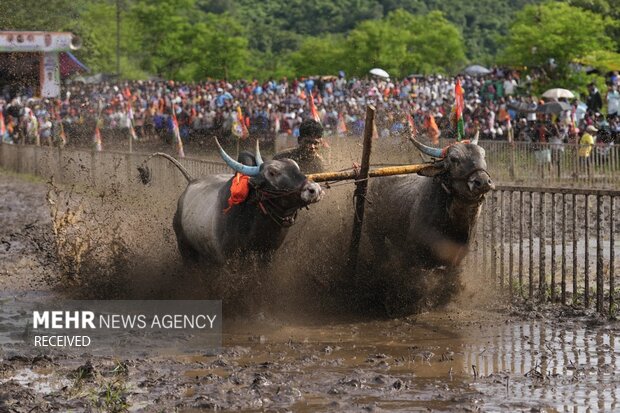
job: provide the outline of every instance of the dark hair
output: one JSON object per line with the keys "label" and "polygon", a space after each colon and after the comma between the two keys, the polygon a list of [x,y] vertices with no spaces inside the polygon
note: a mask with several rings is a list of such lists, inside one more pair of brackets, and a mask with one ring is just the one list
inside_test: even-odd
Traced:
{"label": "dark hair", "polygon": [[245,165],[252,166],[257,166],[256,160],[254,155],[246,151],[244,151],[239,154],[237,161]]}
{"label": "dark hair", "polygon": [[323,137],[323,128],[320,123],[312,119],[305,119],[301,124],[299,128],[299,141],[305,138],[312,137]]}

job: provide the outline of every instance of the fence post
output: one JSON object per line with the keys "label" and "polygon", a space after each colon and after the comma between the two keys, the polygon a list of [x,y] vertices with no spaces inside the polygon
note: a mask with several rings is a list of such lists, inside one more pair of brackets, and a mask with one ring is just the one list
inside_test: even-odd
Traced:
{"label": "fence post", "polygon": [[555,231],[556,212],[555,193],[551,192],[551,218],[550,216],[551,223],[551,282],[550,290],[551,298],[551,302],[554,303],[555,302],[556,272],[556,230]]}
{"label": "fence post", "polygon": [[584,208],[585,214],[585,240],[584,238],[585,245],[585,249],[584,256],[585,254],[584,263],[584,287],[585,291],[584,296],[584,305],[587,309],[589,306],[589,197],[586,193],[585,198],[585,204]]}
{"label": "fence post", "polygon": [[567,255],[566,246],[566,222],[568,218],[566,214],[566,195],[564,192],[562,195],[562,220],[561,218],[562,226],[562,251],[561,274],[561,298],[562,304],[566,304],[566,259]]}
{"label": "fence post", "polygon": [[596,298],[597,296],[596,305],[598,313],[603,313],[603,292],[604,288],[603,277],[603,252],[602,239],[601,222],[603,218],[601,202],[601,195],[596,195],[597,212],[596,225],[597,247],[596,253],[597,257],[596,262]]}
{"label": "fence post", "polygon": [[523,251],[524,227],[524,221],[523,223],[524,215],[524,202],[523,191],[519,191],[519,270],[519,292],[523,297],[523,281],[524,267],[523,262],[524,258]]}
{"label": "fence post", "polygon": [[609,266],[610,268],[609,273],[610,281],[609,304],[609,315],[614,317],[615,307],[614,294],[615,284],[614,275],[615,251],[614,245],[615,241],[614,228],[614,203],[615,197],[610,195],[610,215],[609,219],[610,235],[610,262]]}
{"label": "fence post", "polygon": [[546,221],[545,194],[544,192],[540,192],[539,200],[540,204],[539,238],[539,289],[540,301],[544,302],[546,298],[546,277],[545,273],[546,267]]}
{"label": "fence post", "polygon": [[530,201],[529,204],[529,267],[528,271],[529,281],[529,298],[532,299],[534,294],[533,279],[534,256],[533,253],[533,231],[534,213],[534,209],[533,205],[534,201],[534,193],[530,191],[529,194]]}
{"label": "fence post", "polygon": [[578,285],[577,281],[578,259],[578,251],[577,228],[577,198],[575,192],[572,195],[572,206],[573,210],[572,219],[572,236],[573,248],[572,252],[573,260],[572,276],[573,286],[573,304],[577,304],[577,293]]}

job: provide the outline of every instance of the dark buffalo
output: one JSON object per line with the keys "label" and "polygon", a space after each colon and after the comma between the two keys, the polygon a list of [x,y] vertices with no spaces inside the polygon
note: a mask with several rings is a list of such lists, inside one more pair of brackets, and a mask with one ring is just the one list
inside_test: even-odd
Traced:
{"label": "dark buffalo", "polygon": [[173,223],[180,253],[186,262],[201,259],[217,264],[222,264],[234,256],[243,257],[256,254],[264,260],[269,260],[273,252],[282,244],[288,229],[294,222],[299,209],[320,200],[323,194],[321,187],[316,183],[308,180],[295,162],[289,159],[274,160],[263,162],[257,143],[256,154],[256,166],[245,165],[232,159],[217,143],[222,158],[233,170],[249,177],[249,193],[245,201],[233,206],[227,211],[233,178],[229,175],[213,175],[198,179],[193,179],[181,164],[173,158],[165,154],[155,154],[165,157],[175,164],[187,179],[189,183],[179,200]]}
{"label": "dark buffalo", "polygon": [[470,143],[456,143],[442,150],[426,146],[411,138],[421,152],[438,159],[433,165],[423,170],[417,175],[405,175],[376,179],[370,185],[369,193],[372,204],[369,209],[368,222],[368,232],[378,260],[386,255],[385,243],[387,239],[400,252],[408,265],[419,269],[456,268],[466,254],[474,226],[480,212],[480,207],[485,195],[494,185],[488,173],[484,150],[477,143],[477,137]]}

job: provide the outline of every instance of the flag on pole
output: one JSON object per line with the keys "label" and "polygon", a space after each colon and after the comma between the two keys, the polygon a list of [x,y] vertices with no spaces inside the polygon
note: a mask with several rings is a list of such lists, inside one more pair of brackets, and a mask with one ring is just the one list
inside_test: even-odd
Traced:
{"label": "flag on pole", "polygon": [[427,114],[425,118],[424,124],[424,128],[425,128],[431,140],[434,145],[439,145],[439,140],[440,132],[438,127],[432,114]]}
{"label": "flag on pole", "polygon": [[235,119],[233,119],[232,129],[232,133],[239,138],[245,139],[249,136],[249,132],[245,123],[245,120],[241,110],[241,106],[237,106],[237,113]]}
{"label": "flag on pole", "polygon": [[177,153],[179,158],[183,158],[185,157],[184,150],[179,128],[178,123],[176,116],[176,105],[173,105],[172,112],[173,131],[175,138],[177,146]]}
{"label": "flag on pole", "polygon": [[59,132],[59,136],[61,140],[61,147],[63,147],[66,145],[67,139],[66,134],[64,130],[64,126],[61,119],[59,117],[58,122],[60,130]]}
{"label": "flag on pole", "polygon": [[410,113],[407,113],[406,118],[407,116],[407,120],[410,130],[411,136],[413,137],[417,136],[417,129],[416,129],[414,121]]}
{"label": "flag on pole", "polygon": [[346,135],[348,130],[347,129],[346,122],[345,122],[343,113],[339,113],[338,116],[337,132],[342,135]]}
{"label": "flag on pole", "polygon": [[1,107],[0,108],[0,141],[3,139],[7,132],[3,114],[3,111]]}
{"label": "flag on pole", "polygon": [[99,152],[102,151],[102,140],[99,126],[100,122],[99,118],[96,122],[96,124],[94,136],[95,150]]}
{"label": "flag on pole", "polygon": [[455,86],[455,102],[453,112],[454,110],[454,123],[453,127],[456,129],[457,135],[457,141],[461,141],[464,137],[464,122],[463,118],[464,100],[464,92],[459,79],[457,79]]}
{"label": "flag on pole", "polygon": [[311,116],[312,119],[321,124],[321,120],[315,105],[314,100],[312,93],[309,93],[309,104],[310,108]]}
{"label": "flag on pole", "polygon": [[131,103],[129,100],[127,103],[127,122],[131,138],[131,139],[136,140],[137,140],[137,135],[135,129],[133,125],[134,115]]}

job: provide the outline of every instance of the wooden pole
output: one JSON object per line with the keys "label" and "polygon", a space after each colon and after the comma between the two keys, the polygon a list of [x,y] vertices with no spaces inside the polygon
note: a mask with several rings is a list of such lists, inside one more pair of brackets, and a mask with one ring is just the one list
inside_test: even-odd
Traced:
{"label": "wooden pole", "polygon": [[[401,174],[407,174],[416,173],[424,169],[433,165],[433,163],[424,163],[420,164],[384,167],[373,169],[368,172],[368,177],[382,177]],[[352,179],[361,179],[358,171],[352,170],[351,171],[335,172],[328,172],[311,174],[307,175],[307,178],[315,182],[338,181]]]}
{"label": "wooden pole", "polygon": [[372,105],[368,105],[366,112],[362,158],[360,170],[354,194],[354,198],[356,203],[351,242],[349,252],[348,268],[352,274],[356,271],[359,249],[359,245],[361,238],[362,228],[365,206],[365,198],[367,191],[367,187],[369,172],[373,130],[374,128],[374,121],[375,109]]}

